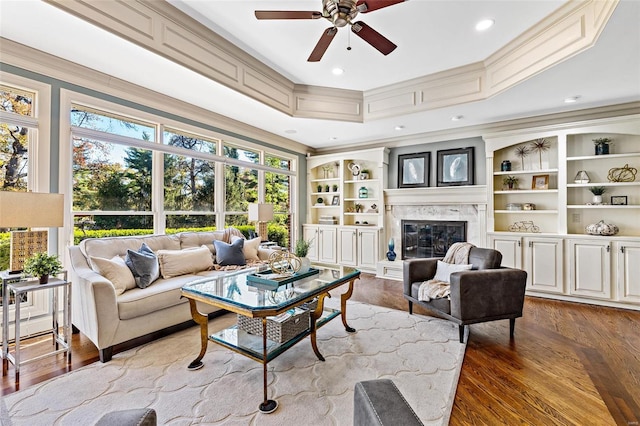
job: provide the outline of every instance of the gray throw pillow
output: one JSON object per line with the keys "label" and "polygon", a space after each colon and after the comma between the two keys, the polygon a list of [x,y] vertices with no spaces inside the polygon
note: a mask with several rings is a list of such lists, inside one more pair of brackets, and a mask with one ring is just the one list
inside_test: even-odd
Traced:
{"label": "gray throw pillow", "polygon": [[216,251],[216,262],[221,266],[237,265],[241,266],[246,264],[245,258],[243,250],[244,244],[244,239],[238,239],[230,244],[216,240],[213,241]]}
{"label": "gray throw pillow", "polygon": [[157,257],[153,251],[144,243],[137,252],[132,250],[127,250],[127,254],[125,260],[126,265],[131,269],[137,286],[143,289],[147,287],[152,283],[159,278],[159,266]]}

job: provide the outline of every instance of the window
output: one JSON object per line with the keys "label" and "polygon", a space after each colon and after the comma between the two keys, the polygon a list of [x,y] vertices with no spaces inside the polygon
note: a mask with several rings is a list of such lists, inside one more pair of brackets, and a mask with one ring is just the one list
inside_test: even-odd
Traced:
{"label": "window", "polygon": [[[139,233],[173,233],[189,228],[205,229],[248,225],[248,204],[255,202],[273,202],[276,206],[276,218],[273,223],[281,225],[281,243],[288,239],[291,217],[291,187],[294,159],[281,153],[265,153],[264,148],[238,138],[222,139],[210,130],[178,122],[74,93],[68,92],[69,117],[72,135],[73,205],[76,243],[88,236],[120,235],[119,229],[129,229]],[[105,105],[109,113],[84,104]]]}
{"label": "window", "polygon": [[[0,190],[15,191],[28,191],[28,161],[30,130],[20,118],[25,117],[33,117],[35,93],[4,85],[0,85],[0,110],[6,112],[9,119],[0,123]],[[16,116],[13,120],[11,116]]]}

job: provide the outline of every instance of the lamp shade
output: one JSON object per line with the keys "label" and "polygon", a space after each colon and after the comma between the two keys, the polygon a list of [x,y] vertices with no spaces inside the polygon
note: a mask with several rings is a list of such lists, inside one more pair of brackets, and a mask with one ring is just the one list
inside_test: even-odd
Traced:
{"label": "lamp shade", "polygon": [[274,209],[272,204],[268,204],[264,203],[257,204],[253,203],[248,205],[248,217],[249,221],[267,222],[273,220],[274,214]]}
{"label": "lamp shade", "polygon": [[19,227],[29,228],[32,227],[59,227],[63,226],[64,214],[64,195],[48,193],[18,192],[0,191],[0,227],[4,228]]}

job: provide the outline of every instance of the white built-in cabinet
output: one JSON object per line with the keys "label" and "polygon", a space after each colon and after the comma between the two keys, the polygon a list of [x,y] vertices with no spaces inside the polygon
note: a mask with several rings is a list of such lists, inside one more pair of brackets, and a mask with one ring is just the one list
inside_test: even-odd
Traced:
{"label": "white built-in cabinet", "polygon": [[[310,260],[356,267],[366,272],[375,272],[377,263],[383,256],[384,252],[380,245],[382,240],[381,235],[384,224],[384,190],[387,186],[388,164],[389,149],[384,148],[376,148],[354,152],[346,152],[308,157],[307,162],[307,215],[303,230],[303,237],[307,240],[314,238],[310,255]],[[358,169],[360,173],[354,175],[353,171]]]}
{"label": "white built-in cabinet", "polygon": [[[527,294],[537,296],[640,309],[640,185],[640,172],[633,181],[619,182],[611,178],[612,172],[626,166],[640,170],[640,114],[496,133],[483,136],[486,142],[488,199],[487,212],[487,226],[489,245],[503,253],[503,265],[524,269],[528,272]],[[585,227],[601,220],[617,226],[620,231],[614,236],[595,236],[586,234]],[[522,158],[516,148],[532,147],[534,141],[546,140],[548,149],[530,152]],[[596,155],[594,139],[611,138],[609,154]],[[602,186],[606,188],[602,204],[595,203],[588,189],[593,186]],[[513,176],[519,182],[515,188],[510,188],[502,182],[506,176]],[[586,171],[590,179],[588,183],[576,181],[578,171]],[[511,162],[511,170],[502,170],[502,163],[507,160]],[[613,203],[612,196],[619,200],[626,200],[626,204]],[[534,205],[533,210],[524,209],[525,204]],[[546,183],[536,187],[536,181]]]}
{"label": "white built-in cabinet", "polygon": [[564,280],[563,273],[563,242],[562,238],[501,235],[493,235],[489,238],[491,247],[501,252],[503,256],[502,266],[528,270],[527,289],[550,293],[562,293]]}
{"label": "white built-in cabinet", "polygon": [[303,225],[303,238],[308,241],[311,241],[310,249],[307,256],[310,260],[325,263],[336,264],[337,260],[337,252],[336,248],[337,236],[337,228],[333,226],[311,225]]}
{"label": "white built-in cabinet", "polygon": [[353,266],[360,269],[371,270],[375,270],[378,261],[380,256],[379,251],[381,228],[347,227],[340,227],[338,231],[339,260],[338,263],[347,266]]}

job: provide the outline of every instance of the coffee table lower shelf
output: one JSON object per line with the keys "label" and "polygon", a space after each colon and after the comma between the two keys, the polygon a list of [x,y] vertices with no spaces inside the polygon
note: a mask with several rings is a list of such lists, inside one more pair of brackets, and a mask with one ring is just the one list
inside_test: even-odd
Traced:
{"label": "coffee table lower shelf", "polygon": [[[269,362],[311,334],[311,329],[309,328],[291,339],[285,342],[280,343],[267,339],[267,357],[265,361],[263,358],[263,339],[261,335],[250,334],[234,325],[210,335],[209,340],[261,363],[265,362]],[[341,314],[341,310],[325,308],[322,315],[316,322],[316,330]]]}

